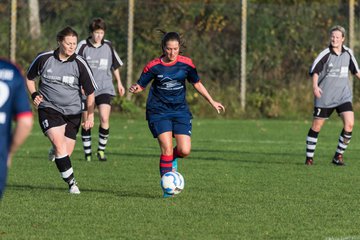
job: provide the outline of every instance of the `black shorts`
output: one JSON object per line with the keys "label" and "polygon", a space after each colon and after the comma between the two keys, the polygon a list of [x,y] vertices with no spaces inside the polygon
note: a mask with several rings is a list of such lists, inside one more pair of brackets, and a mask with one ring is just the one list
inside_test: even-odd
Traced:
{"label": "black shorts", "polygon": [[330,117],[334,110],[340,115],[342,112],[353,111],[352,104],[351,102],[347,102],[345,103],[340,105],[336,107],[330,108],[326,108],[314,107],[314,111],[313,116],[316,118],[322,118],[326,119]]}
{"label": "black shorts", "polygon": [[[113,97],[112,95],[108,94],[101,94],[95,97],[95,105],[98,106],[102,104],[106,104],[111,105],[111,104]],[[82,111],[87,111],[86,98],[87,97],[83,97],[82,100]]]}
{"label": "black shorts", "polygon": [[65,136],[71,139],[72,139],[76,140],[76,136],[78,132],[79,128],[81,124],[81,114],[71,115],[64,115],[57,111],[51,108],[38,108],[39,123],[42,130],[45,135],[48,130],[54,127],[63,126],[61,125],[66,125],[65,130]]}
{"label": "black shorts", "polygon": [[111,102],[113,98],[113,96],[109,94],[101,94],[95,97],[95,103],[97,106],[102,104],[106,104],[111,105]]}

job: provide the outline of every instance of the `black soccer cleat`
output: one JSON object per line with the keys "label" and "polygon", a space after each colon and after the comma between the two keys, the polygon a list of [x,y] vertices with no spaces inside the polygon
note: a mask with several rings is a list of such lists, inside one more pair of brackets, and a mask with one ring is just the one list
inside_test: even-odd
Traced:
{"label": "black soccer cleat", "polygon": [[97,155],[99,161],[107,161],[107,159],[105,155],[105,152],[101,150],[98,150]]}
{"label": "black soccer cleat", "polygon": [[333,160],[332,161],[333,164],[339,166],[345,166],[345,164],[343,160],[343,155],[341,154],[337,155],[339,156],[334,156]]}

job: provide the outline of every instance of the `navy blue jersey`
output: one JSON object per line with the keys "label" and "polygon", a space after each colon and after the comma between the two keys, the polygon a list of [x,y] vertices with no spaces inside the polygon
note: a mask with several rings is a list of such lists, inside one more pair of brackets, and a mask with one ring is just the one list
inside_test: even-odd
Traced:
{"label": "navy blue jersey", "polygon": [[12,138],[11,137],[11,125],[13,118],[15,120],[24,116],[27,116],[32,114],[28,97],[25,86],[25,80],[18,69],[14,65],[9,62],[4,60],[0,60],[0,196],[1,194],[1,187],[5,184],[7,169],[7,162],[8,154]]}
{"label": "navy blue jersey", "polygon": [[143,88],[147,86],[149,82],[153,80],[148,96],[146,110],[146,119],[152,121],[160,119],[175,117],[192,117],[186,100],[186,80],[193,84],[199,82],[200,80],[195,66],[190,58],[179,55],[176,61],[169,63],[164,63],[161,59],[161,57],[153,60],[146,65],[137,83]]}

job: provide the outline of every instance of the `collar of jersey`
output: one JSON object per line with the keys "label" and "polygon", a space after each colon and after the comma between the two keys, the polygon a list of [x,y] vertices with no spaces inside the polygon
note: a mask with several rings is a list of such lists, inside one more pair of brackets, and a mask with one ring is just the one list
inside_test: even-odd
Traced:
{"label": "collar of jersey", "polygon": [[176,58],[176,60],[169,63],[166,63],[162,60],[164,56],[163,54],[161,57],[160,55],[160,61],[162,65],[167,66],[172,66],[174,65],[178,62],[179,54]]}
{"label": "collar of jersey", "polygon": [[62,62],[67,62],[74,61],[76,57],[76,54],[75,53],[69,57],[66,61],[64,61],[59,58],[59,55],[60,51],[58,47],[54,52],[54,55],[55,59],[56,59]]}
{"label": "collar of jersey", "polygon": [[[329,49],[332,54],[336,54],[337,55],[333,49],[333,48],[330,43],[329,48]],[[343,45],[342,48],[341,53],[344,53],[346,51]]]}
{"label": "collar of jersey", "polygon": [[102,46],[104,44],[105,40],[103,38],[101,41],[101,45],[99,47],[95,47],[91,42],[91,40],[90,42],[91,37],[88,37],[86,40],[87,44],[89,47],[98,48]]}

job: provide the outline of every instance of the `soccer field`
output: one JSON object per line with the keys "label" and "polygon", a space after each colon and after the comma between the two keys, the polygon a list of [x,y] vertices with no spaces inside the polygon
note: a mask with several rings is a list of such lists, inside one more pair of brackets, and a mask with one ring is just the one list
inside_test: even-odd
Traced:
{"label": "soccer field", "polygon": [[[347,167],[335,167],[330,164],[342,125],[337,117],[327,122],[320,135],[313,166],[305,166],[305,138],[311,122],[270,120],[209,120],[193,119],[192,153],[189,158],[179,160],[179,172],[185,177],[185,190],[175,198],[163,199],[159,180],[159,148],[157,142],[150,134],[145,120],[131,120],[114,115],[111,121],[110,137],[107,149],[108,162],[95,161],[85,163],[79,136],[72,160],[75,176],[82,194],[76,196],[68,194],[66,185],[61,179],[54,163],[47,160],[47,153],[50,143],[42,134],[36,121],[31,136],[15,157],[9,176],[7,189],[0,207],[0,239],[328,239],[360,239],[359,183],[360,179],[360,131],[356,124],[351,144],[344,156]],[[97,146],[97,125],[93,131],[93,153]]]}

